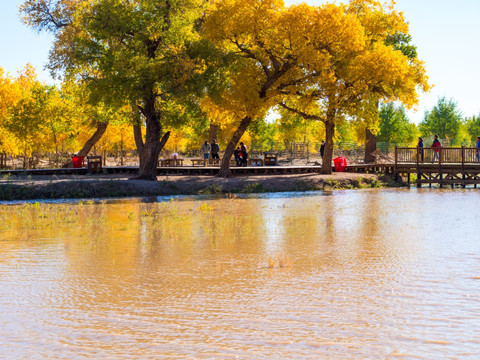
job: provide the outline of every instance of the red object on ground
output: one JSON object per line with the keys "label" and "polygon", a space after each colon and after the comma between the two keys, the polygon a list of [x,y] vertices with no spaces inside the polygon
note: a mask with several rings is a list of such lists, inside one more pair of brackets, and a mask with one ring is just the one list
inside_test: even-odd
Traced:
{"label": "red object on ground", "polygon": [[72,158],[73,168],[80,168],[84,167],[84,156],[73,156]]}
{"label": "red object on ground", "polygon": [[338,157],[334,159],[333,159],[335,170],[335,172],[345,172],[347,165],[346,159],[343,157]]}

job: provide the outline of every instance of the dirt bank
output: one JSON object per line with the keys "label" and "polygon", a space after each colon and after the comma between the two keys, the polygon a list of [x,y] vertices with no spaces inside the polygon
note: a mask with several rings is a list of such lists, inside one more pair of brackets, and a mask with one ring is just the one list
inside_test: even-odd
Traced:
{"label": "dirt bank", "polygon": [[0,200],[56,199],[63,198],[91,198],[181,195],[227,193],[249,193],[320,190],[329,189],[346,189],[389,186],[393,184],[390,179],[382,178],[372,174],[335,173],[331,175],[304,174],[294,175],[256,176],[239,176],[227,179],[210,176],[159,176],[157,182],[129,179],[128,175],[117,174],[113,175],[49,176],[36,176],[20,177],[6,176],[0,179]]}

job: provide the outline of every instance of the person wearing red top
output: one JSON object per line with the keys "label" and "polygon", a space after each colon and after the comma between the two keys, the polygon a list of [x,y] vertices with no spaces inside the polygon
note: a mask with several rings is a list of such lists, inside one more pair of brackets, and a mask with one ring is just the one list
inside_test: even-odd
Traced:
{"label": "person wearing red top", "polygon": [[242,166],[247,166],[248,153],[246,145],[242,142],[240,142],[240,148],[241,152],[240,157],[242,161]]}
{"label": "person wearing red top", "polygon": [[439,140],[438,139],[438,135],[434,135],[434,140],[432,146],[434,152],[433,155],[432,162],[433,164],[436,158],[439,162],[440,160],[439,152],[440,150],[441,144]]}

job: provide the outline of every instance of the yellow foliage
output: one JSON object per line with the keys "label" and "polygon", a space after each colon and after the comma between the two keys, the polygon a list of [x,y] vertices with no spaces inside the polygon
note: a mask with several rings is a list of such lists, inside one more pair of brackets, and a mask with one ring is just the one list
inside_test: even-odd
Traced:
{"label": "yellow foliage", "polygon": [[300,70],[294,66],[298,59],[295,52],[299,42],[293,40],[299,31],[294,24],[286,19],[289,14],[282,1],[272,0],[223,0],[214,2],[206,17],[204,35],[224,49],[238,55],[237,60],[231,71],[229,80],[232,85],[222,95],[221,106],[239,119],[247,117],[264,117],[269,108],[275,105],[280,97],[280,88],[298,77]]}
{"label": "yellow foliage", "polygon": [[337,121],[346,116],[353,117],[363,125],[367,125],[374,131],[378,121],[375,105],[380,101],[402,101],[408,108],[418,103],[418,91],[428,91],[430,87],[423,62],[415,58],[411,59],[401,52],[386,44],[387,37],[399,33],[408,33],[408,25],[405,20],[403,14],[394,10],[393,3],[384,3],[373,0],[351,0],[348,6],[329,4],[309,9],[305,4],[298,7],[310,18],[307,38],[316,51],[304,52],[308,57],[303,60],[306,71],[312,74],[309,85],[299,91],[291,92],[294,96],[286,102],[296,104],[305,114],[315,114],[314,107],[321,107],[325,110],[318,115],[326,122],[328,113],[330,117],[329,121]]}
{"label": "yellow foliage", "polygon": [[190,139],[186,136],[188,132],[193,132],[189,126],[185,126],[180,131],[172,130],[168,141],[164,148],[165,150],[173,152],[182,152],[186,150],[190,147]]}
{"label": "yellow foliage", "polygon": [[132,125],[124,123],[119,124],[114,124],[109,126],[102,137],[98,142],[96,146],[97,151],[102,152],[128,151],[135,150],[136,148],[133,132]]}
{"label": "yellow foliage", "polygon": [[230,73],[231,86],[222,95],[221,107],[238,119],[246,117],[261,117],[289,93],[294,95],[295,101],[299,101],[297,94],[303,93],[305,109],[318,106],[331,109],[336,115],[361,113],[366,101],[375,93],[377,100],[400,100],[408,107],[418,102],[417,90],[428,91],[429,87],[423,63],[416,59],[409,59],[401,52],[385,44],[387,37],[399,33],[408,33],[408,25],[402,13],[394,10],[393,2],[382,2],[374,0],[352,0],[348,5],[328,3],[320,6],[310,6],[306,4],[285,7],[282,1],[270,0],[216,0],[208,11],[204,28],[206,37],[240,57]]}
{"label": "yellow foliage", "polygon": [[20,88],[16,82],[11,78],[9,74],[6,74],[2,68],[0,68],[0,151],[3,152],[15,155],[19,153],[16,137],[5,128],[7,118],[9,113],[9,109],[17,103],[20,98]]}

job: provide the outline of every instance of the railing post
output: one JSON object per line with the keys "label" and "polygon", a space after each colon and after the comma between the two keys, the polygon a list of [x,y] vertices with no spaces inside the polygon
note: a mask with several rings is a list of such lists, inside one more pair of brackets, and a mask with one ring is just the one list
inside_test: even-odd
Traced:
{"label": "railing post", "polygon": [[398,152],[397,145],[395,145],[395,158],[394,171],[394,175],[396,179],[397,173],[397,168],[398,156]]}
{"label": "railing post", "polygon": [[309,145],[310,141],[308,141],[307,144],[307,162],[306,162],[308,166],[309,156]]}
{"label": "railing post", "polygon": [[443,147],[439,147],[439,159],[438,172],[440,188],[444,187],[443,186],[442,182],[442,157],[444,156],[443,151]]}
{"label": "railing post", "polygon": [[291,165],[293,165],[293,151],[294,145],[292,141],[291,146]]}
{"label": "railing post", "polygon": [[462,156],[462,188],[464,188],[466,187],[465,178],[466,178],[465,173],[465,147],[466,146],[462,145],[461,158]]}
{"label": "railing post", "polygon": [[420,188],[421,186],[420,180],[419,182],[421,176],[419,170],[419,159],[421,155],[420,154],[420,150],[421,152],[423,148],[421,148],[417,146],[416,167],[417,178],[416,182],[417,188]]}

